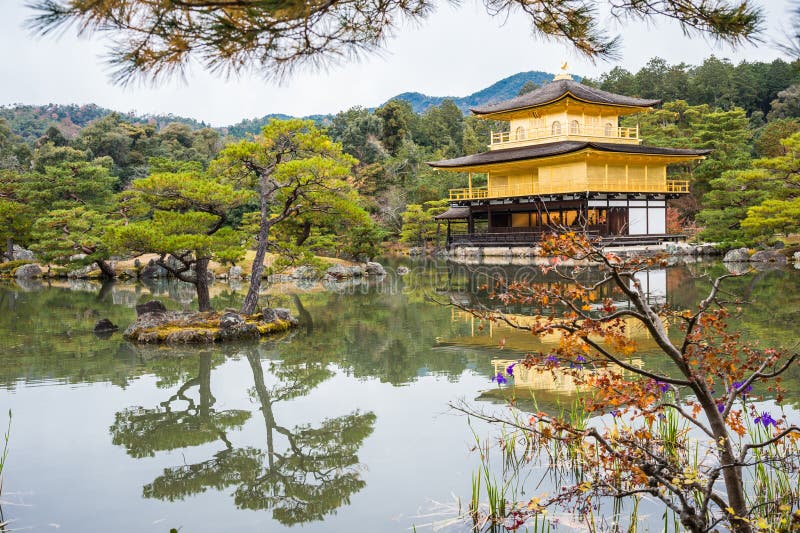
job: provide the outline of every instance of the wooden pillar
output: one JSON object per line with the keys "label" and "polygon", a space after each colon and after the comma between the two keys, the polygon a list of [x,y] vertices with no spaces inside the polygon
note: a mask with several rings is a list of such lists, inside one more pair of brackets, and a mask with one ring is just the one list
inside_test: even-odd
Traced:
{"label": "wooden pillar", "polygon": [[468,227],[468,231],[467,231],[470,235],[474,233],[474,221],[472,212],[470,210],[467,221]]}

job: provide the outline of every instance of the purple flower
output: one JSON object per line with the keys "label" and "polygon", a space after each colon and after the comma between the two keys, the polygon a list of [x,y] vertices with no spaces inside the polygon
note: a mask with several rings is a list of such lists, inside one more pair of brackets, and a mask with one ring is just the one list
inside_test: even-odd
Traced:
{"label": "purple flower", "polygon": [[740,390],[744,384],[746,382],[742,381],[740,382],[734,381],[732,384],[734,390],[743,394],[744,395],[748,394],[748,393],[752,392],[752,385],[748,384],[744,389]]}
{"label": "purple flower", "polygon": [[498,384],[502,384],[507,383],[507,380],[502,373],[503,372],[499,372],[496,374],[497,375],[492,377],[492,381],[496,381]]}
{"label": "purple flower", "polygon": [[586,363],[587,359],[580,355],[579,354],[576,358],[576,362],[579,363]]}
{"label": "purple flower", "polygon": [[621,411],[619,410],[613,410],[609,412],[611,413],[613,417],[620,417],[621,415]]}
{"label": "purple flower", "polygon": [[762,412],[761,415],[755,418],[754,421],[757,424],[762,424],[765,428],[770,426],[777,426],[777,421],[767,412]]}
{"label": "purple flower", "polygon": [[552,354],[546,358],[546,360],[547,362],[553,364],[558,365],[559,362],[556,356]]}
{"label": "purple flower", "polygon": [[664,393],[670,390],[670,385],[666,383],[660,381],[656,381],[656,384],[661,392]]}
{"label": "purple flower", "polygon": [[723,413],[725,409],[725,404],[720,402],[721,403],[717,403],[717,409],[719,413]]}
{"label": "purple flower", "polygon": [[513,363],[506,368],[506,372],[509,376],[513,376],[513,370],[515,366],[518,363]]}

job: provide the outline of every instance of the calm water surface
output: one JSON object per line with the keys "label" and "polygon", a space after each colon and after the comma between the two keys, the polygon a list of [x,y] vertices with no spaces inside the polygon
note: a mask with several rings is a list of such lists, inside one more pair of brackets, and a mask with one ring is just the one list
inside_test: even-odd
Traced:
{"label": "calm water surface", "polygon": [[[0,427],[6,428],[9,408],[13,413],[9,455],[3,482],[2,511],[14,530],[99,532],[236,531],[277,531],[302,527],[304,531],[399,531],[455,515],[455,497],[469,498],[471,477],[476,468],[475,440],[465,419],[450,410],[447,403],[461,399],[490,409],[497,404],[498,389],[489,379],[496,369],[536,346],[529,335],[483,324],[429,299],[488,302],[478,289],[490,275],[531,275],[526,269],[504,268],[469,270],[438,264],[409,264],[413,272],[402,278],[391,274],[381,283],[324,287],[270,286],[264,304],[290,307],[303,326],[286,337],[256,344],[234,344],[202,348],[134,347],[115,335],[103,340],[90,333],[95,321],[105,316],[124,327],[135,318],[134,304],[158,297],[171,308],[192,307],[192,291],[175,283],[105,285],[83,282],[0,286]],[[771,270],[733,280],[730,288],[753,302],[735,322],[748,335],[771,345],[797,345],[795,329],[800,307],[800,270]],[[648,282],[653,296],[685,308],[698,299],[708,284],[696,275],[723,272],[721,264],[677,266],[650,275]],[[532,380],[517,386],[531,390],[545,407],[568,401],[574,393],[569,384]],[[243,289],[218,282],[213,289],[215,307],[237,306]],[[787,386],[795,402],[800,378],[791,375]],[[647,337],[638,339],[642,358],[650,357]],[[524,315],[532,311],[520,308],[506,311]]]}

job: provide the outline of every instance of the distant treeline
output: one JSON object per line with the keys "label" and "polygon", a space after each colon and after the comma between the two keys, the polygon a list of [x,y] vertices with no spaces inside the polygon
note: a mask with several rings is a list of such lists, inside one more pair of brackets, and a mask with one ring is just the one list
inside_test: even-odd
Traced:
{"label": "distant treeline", "polygon": [[735,64],[728,60],[710,56],[700,65],[694,66],[683,63],[671,65],[661,58],[653,58],[639,71],[632,73],[621,67],[617,67],[595,79],[584,79],[583,82],[614,93],[665,101],[684,100],[691,105],[706,105],[727,110],[736,107],[744,109],[748,115],[756,114],[760,119],[768,115],[779,92],[798,82],[799,66],[797,61],[788,62],[778,58],[770,63],[745,61]]}

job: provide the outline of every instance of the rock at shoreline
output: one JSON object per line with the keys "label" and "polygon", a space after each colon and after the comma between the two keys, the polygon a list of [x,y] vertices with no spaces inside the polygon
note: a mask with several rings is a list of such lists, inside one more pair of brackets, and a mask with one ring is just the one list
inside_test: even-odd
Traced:
{"label": "rock at shoreline", "polygon": [[152,259],[148,265],[140,270],[139,277],[146,279],[165,278],[168,274],[167,270],[163,267],[156,264]]}
{"label": "rock at shoreline", "polygon": [[86,279],[99,278],[101,274],[99,267],[93,263],[82,267],[82,268],[70,271],[66,274],[68,279]]}
{"label": "rock at shoreline", "polygon": [[26,264],[20,266],[15,270],[14,275],[16,279],[31,279],[38,278],[42,276],[42,271],[38,264]]}
{"label": "rock at shoreline", "polygon": [[787,263],[787,259],[781,252],[773,250],[763,250],[755,253],[748,259],[752,262],[765,263],[771,263],[775,264],[782,265]]}
{"label": "rock at shoreline", "polygon": [[124,337],[130,341],[146,344],[204,344],[237,340],[252,340],[269,335],[287,331],[297,325],[297,320],[284,309],[267,309],[262,313],[246,316],[226,310],[223,314],[211,312],[201,313],[178,311],[154,312],[141,314],[124,332]]}
{"label": "rock at shoreline", "polygon": [[237,313],[233,312],[226,312],[220,317],[219,322],[220,327],[228,329],[237,327],[241,326],[245,323],[245,319]]}
{"label": "rock at shoreline", "polygon": [[305,280],[319,279],[321,277],[317,270],[311,266],[303,265],[295,268],[291,274],[292,279]]}
{"label": "rock at shoreline", "polygon": [[365,273],[363,268],[357,265],[353,266],[335,265],[330,267],[326,270],[325,277],[329,279],[340,280],[358,277],[362,277]]}
{"label": "rock at shoreline", "polygon": [[723,258],[723,262],[750,262],[750,257],[749,250],[743,247],[743,248],[732,249],[727,252]]}
{"label": "rock at shoreline", "polygon": [[145,314],[154,313],[163,313],[167,311],[165,307],[161,301],[157,300],[153,300],[145,303],[136,305],[137,316],[141,316]]}
{"label": "rock at shoreline", "polygon": [[231,280],[240,280],[242,277],[242,268],[238,266],[231,266],[228,272],[228,279]]}
{"label": "rock at shoreline", "polygon": [[385,276],[386,272],[384,268],[380,263],[374,262],[367,262],[365,267],[365,271],[368,276]]}

